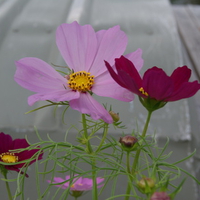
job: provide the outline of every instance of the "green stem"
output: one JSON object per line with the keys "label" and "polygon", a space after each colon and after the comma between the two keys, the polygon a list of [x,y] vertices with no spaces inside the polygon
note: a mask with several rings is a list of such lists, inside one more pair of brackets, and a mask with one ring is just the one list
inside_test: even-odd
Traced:
{"label": "green stem", "polygon": [[[126,161],[128,176],[129,180],[128,181],[127,191],[126,194],[130,194],[131,187],[129,186],[132,184],[130,184],[132,181],[133,180],[130,167],[130,152],[127,151],[126,157]],[[125,200],[129,199],[129,196],[127,196],[126,195]]]}
{"label": "green stem", "polygon": [[105,123],[103,135],[102,139],[96,151],[95,150],[96,154],[99,150],[100,152],[100,150],[103,145],[107,135],[108,131],[108,125],[109,124]]}
{"label": "green stem", "polygon": [[88,152],[91,153],[93,152],[89,139],[87,129],[87,124],[85,114],[82,114],[82,121],[84,133],[85,139],[87,140],[87,144]]}
{"label": "green stem", "polygon": [[[14,199],[12,197],[11,191],[9,185],[10,184],[6,181],[5,181],[7,192],[9,199],[10,200]],[[7,179],[7,172],[5,173],[3,173],[5,179]]]}
{"label": "green stem", "polygon": [[130,165],[130,153],[131,152],[127,151],[126,161],[127,167],[127,171],[130,175],[131,174]]}
{"label": "green stem", "polygon": [[[96,163],[95,158],[91,158],[92,166],[92,172],[93,186],[92,195],[92,199],[97,200],[98,200],[97,186],[96,179]],[[87,128],[87,123],[86,119],[85,114],[82,114],[82,121],[84,133],[85,138],[87,141],[87,145],[88,153],[91,154],[93,153],[93,150],[89,140]]]}
{"label": "green stem", "polygon": [[93,165],[92,166],[93,172],[92,173],[93,185],[92,196],[93,198],[91,199],[98,200],[98,195],[97,186],[96,177],[96,173],[95,168],[96,168],[95,164],[95,160],[93,160]]}
{"label": "green stem", "polygon": [[[141,149],[138,149],[136,152],[135,158],[133,162],[131,173],[133,175],[135,174],[138,162],[140,155]],[[142,134],[142,139],[144,139],[146,135],[147,131],[151,116],[152,112],[153,111],[149,111],[148,114],[144,128]],[[131,187],[129,183],[128,184],[126,194],[129,195],[131,190]],[[125,200],[129,200],[129,196],[127,196],[126,195]],[[133,181],[133,177],[131,176],[130,175],[130,180]],[[142,145],[142,142],[141,143]]]}
{"label": "green stem", "polygon": [[[132,166],[132,174],[134,174],[135,173],[139,158],[141,150],[140,147],[136,152],[135,158]],[[142,134],[142,139],[144,139],[145,138],[148,127],[150,120],[152,112],[149,111],[148,114],[144,128]],[[142,145],[142,142],[141,143]]]}

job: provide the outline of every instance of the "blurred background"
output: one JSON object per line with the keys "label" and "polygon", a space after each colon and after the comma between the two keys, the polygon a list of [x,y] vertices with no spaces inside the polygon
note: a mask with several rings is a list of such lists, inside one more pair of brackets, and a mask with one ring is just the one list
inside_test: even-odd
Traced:
{"label": "blurred background", "polygon": [[173,4],[200,4],[200,1],[198,0],[171,0],[169,1]]}

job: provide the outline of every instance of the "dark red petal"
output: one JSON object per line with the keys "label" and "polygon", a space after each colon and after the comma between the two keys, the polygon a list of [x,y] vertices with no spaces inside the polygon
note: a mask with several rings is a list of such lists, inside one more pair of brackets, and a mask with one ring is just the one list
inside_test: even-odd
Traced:
{"label": "dark red petal", "polygon": [[118,75],[120,76],[119,70],[122,71],[126,72],[133,80],[138,87],[139,88],[140,88],[142,84],[142,80],[137,70],[132,62],[123,56],[122,56],[119,58],[115,59],[115,63],[117,71],[118,71]]}
{"label": "dark red petal", "polygon": [[123,82],[118,75],[119,74],[115,74],[117,73],[115,72],[107,61],[104,61],[107,68],[112,78],[121,86],[125,88],[127,87],[123,84]]}
{"label": "dark red petal", "polygon": [[12,149],[16,149],[25,148],[29,146],[30,146],[26,140],[27,139],[15,139],[13,142]]}
{"label": "dark red petal", "polygon": [[118,72],[120,74],[120,78],[122,79],[125,86],[126,86],[125,88],[134,93],[140,96],[143,96],[141,92],[139,90],[141,86],[138,86],[137,84],[131,76],[124,71],[119,69]]}
{"label": "dark red petal", "polygon": [[[29,159],[40,150],[38,149],[31,149],[33,150],[25,151],[21,152],[16,155],[18,156],[20,161]],[[42,152],[39,156],[40,160],[41,159],[43,154]]]}
{"label": "dark red petal", "polygon": [[196,94],[196,93],[200,88],[200,83],[199,85],[198,81],[193,81],[195,82],[186,82],[181,85],[177,91],[173,91],[175,92],[168,98],[167,97],[167,101],[176,101],[184,98],[188,98]]}
{"label": "dark red petal", "polygon": [[143,87],[145,91],[149,94],[150,98],[154,98],[157,100],[164,100],[170,96],[172,94],[174,86],[173,87],[173,82],[170,77],[166,75],[166,74],[162,69],[155,67],[152,68],[147,70],[144,75],[143,80]]}
{"label": "dark red petal", "polygon": [[174,85],[176,91],[179,87],[180,87],[182,83],[187,82],[188,82],[191,75],[191,70],[186,66],[182,66],[184,67],[179,67],[176,69],[174,71],[171,76],[171,78],[174,82]]}
{"label": "dark red petal", "polygon": [[141,94],[139,91],[139,90],[142,85],[142,81],[140,76],[137,70],[131,61],[124,57],[124,56],[120,56],[122,57],[115,59],[115,64],[117,72],[116,74],[114,71],[108,63],[106,63],[107,68],[114,80],[121,86],[125,88],[138,95],[142,95]]}
{"label": "dark red petal", "polygon": [[[22,154],[18,155],[19,157],[19,161],[26,161],[32,157],[37,151],[40,151],[38,150],[31,150],[31,152],[29,151],[27,151]],[[36,161],[36,159],[39,160],[41,160],[43,155],[43,153],[39,154],[41,155],[34,157],[37,158],[29,162],[27,162],[27,164],[26,163],[26,162],[18,164],[15,165],[16,168],[21,168],[26,164],[27,165],[30,165]]]}
{"label": "dark red petal", "polygon": [[2,131],[0,134],[0,153],[8,152],[8,151],[12,146],[12,137],[10,135],[6,134],[5,135]]}
{"label": "dark red petal", "polygon": [[140,76],[132,62],[123,56],[119,57],[121,58],[115,59],[115,64],[118,74],[114,72],[114,71],[108,63],[106,63],[107,68],[114,80],[121,86],[127,89],[136,94],[141,95],[140,91],[139,93],[139,88],[141,87],[142,83],[141,77]]}

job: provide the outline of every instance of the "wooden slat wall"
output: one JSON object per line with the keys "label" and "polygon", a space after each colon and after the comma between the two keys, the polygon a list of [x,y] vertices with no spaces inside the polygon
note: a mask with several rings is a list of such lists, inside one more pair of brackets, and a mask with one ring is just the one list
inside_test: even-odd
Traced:
{"label": "wooden slat wall", "polygon": [[[183,43],[182,49],[183,57],[184,64],[188,65],[189,68],[193,68],[196,73],[193,77],[194,79],[198,78],[200,81],[200,6],[196,5],[186,5],[184,6],[173,6],[174,15],[176,20],[178,29]],[[199,146],[200,142],[200,137],[199,133],[200,127],[200,91],[193,98],[188,99],[189,105],[189,113],[191,120],[190,119],[191,129],[192,138],[191,145],[191,149],[197,149],[197,151],[193,158],[193,167],[195,176],[199,181],[200,177],[200,163],[199,165],[200,158],[199,156],[200,150]],[[199,199],[200,195],[200,190],[199,186],[196,190],[196,199]]]}
{"label": "wooden slat wall", "polygon": [[200,81],[200,6],[196,6],[188,5],[186,6],[175,6],[173,7],[174,13],[179,31],[179,33],[186,48],[189,56],[194,67],[198,78]]}

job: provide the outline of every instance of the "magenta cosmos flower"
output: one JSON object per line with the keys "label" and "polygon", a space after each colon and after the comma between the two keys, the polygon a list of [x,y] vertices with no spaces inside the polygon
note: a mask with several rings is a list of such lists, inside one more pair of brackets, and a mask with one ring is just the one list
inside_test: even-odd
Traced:
{"label": "magenta cosmos flower", "polygon": [[[14,77],[16,82],[23,87],[36,93],[28,98],[28,104],[31,105],[38,101],[50,100],[55,102],[64,101],[69,101],[70,107],[83,113],[89,114],[94,120],[101,119],[108,123],[112,123],[112,118],[102,105],[95,100],[91,94],[93,93],[100,96],[111,97],[119,100],[128,102],[133,100],[133,94],[121,87],[112,79],[105,66],[104,60],[107,60],[111,65],[114,65],[114,59],[120,57],[125,51],[127,44],[127,37],[123,31],[121,31],[119,26],[115,26],[107,30],[101,30],[95,33],[92,27],[89,25],[80,26],[76,21],[70,24],[63,24],[58,27],[56,34],[56,43],[66,63],[73,73],[64,77],[61,75],[48,64],[40,59],[30,57],[24,58],[16,62],[17,69]],[[141,57],[142,52],[140,49],[125,56],[134,62],[138,71],[142,66],[144,61]]]}
{"label": "magenta cosmos flower", "polygon": [[[13,140],[11,136],[3,133],[2,131],[0,134],[0,161],[5,163],[5,164],[0,166],[3,167],[8,170],[12,170],[18,172],[19,172],[22,167],[28,164],[29,165],[36,161],[36,159],[32,160],[31,162],[27,163],[14,164],[15,163],[22,161],[25,161],[33,157],[39,150],[40,149],[25,150],[18,153],[14,153],[9,150],[15,150],[29,147],[30,146],[25,139],[15,139]],[[42,153],[37,157],[37,161],[38,160],[42,159],[43,153]],[[6,165],[6,162],[7,163],[11,164],[11,163],[14,165]],[[26,176],[28,177],[27,173]]]}
{"label": "magenta cosmos flower", "polygon": [[191,70],[186,67],[188,66],[179,67],[169,76],[160,68],[154,67],[147,70],[144,74],[143,78],[141,78],[136,68],[132,62],[123,56],[115,60],[116,72],[112,69],[111,65],[107,62],[105,62],[108,70],[113,78],[117,83],[123,87],[145,99],[153,99],[156,101],[163,102],[176,101],[184,98],[188,98],[192,96],[200,89],[200,85],[197,81],[189,82],[189,79],[191,75]]}
{"label": "magenta cosmos flower", "polygon": [[[65,179],[58,177],[54,177],[54,181],[52,183],[49,179],[48,182],[54,184],[59,184],[54,186],[58,187],[61,187],[63,189],[67,189],[69,187],[70,185],[70,189],[70,190],[75,191],[85,191],[92,190],[93,184],[93,183],[92,179],[88,178],[84,178],[82,177],[78,178],[78,176],[76,179],[77,173],[74,177],[74,179],[71,183],[72,183],[71,187],[70,184],[70,181],[67,181],[71,178],[70,177],[68,174],[65,178]],[[98,186],[97,187],[99,188],[103,186],[105,184],[98,185],[104,181],[104,178],[97,177],[96,180]]]}

